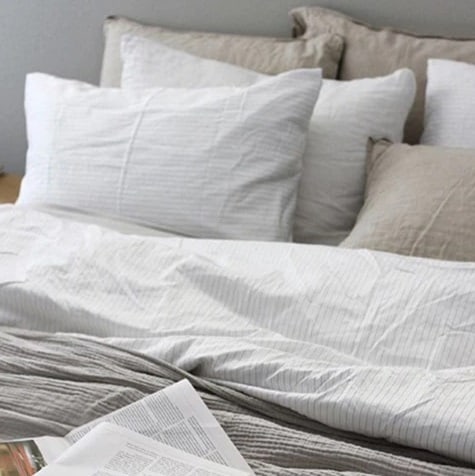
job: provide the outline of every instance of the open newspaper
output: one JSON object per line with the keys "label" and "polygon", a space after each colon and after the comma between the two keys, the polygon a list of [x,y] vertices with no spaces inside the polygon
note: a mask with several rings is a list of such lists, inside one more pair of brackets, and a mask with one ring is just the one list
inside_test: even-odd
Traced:
{"label": "open newspaper", "polygon": [[[251,469],[189,382],[184,380],[74,430],[64,437],[43,437],[0,444],[0,474],[20,476],[29,476],[37,473],[49,475],[55,474],[109,476],[133,474],[146,476],[157,475],[231,475],[241,476],[254,474]],[[110,462],[124,459],[131,447],[136,449],[137,457],[130,459],[131,463],[136,459],[151,461],[149,467],[144,467],[144,472],[133,471],[126,472],[128,466],[124,463],[124,470],[113,472],[117,464]],[[158,463],[157,457],[168,458],[191,468],[199,468],[198,461],[204,466],[202,472],[188,472],[167,467]],[[61,466],[59,472],[45,472],[41,469],[48,466],[48,471],[56,471],[54,463],[68,466],[68,472]],[[74,461],[79,461],[85,466],[75,470]],[[156,459],[137,456],[148,452]],[[162,467],[161,472],[153,472],[153,466]],[[107,432],[107,439],[103,439],[100,432]],[[100,459],[103,455],[110,455],[107,461]],[[81,453],[87,445],[89,453]],[[101,423],[110,423],[97,428]],[[214,469],[207,469],[210,464]],[[105,469],[100,469],[102,463]]]}
{"label": "open newspaper", "polygon": [[160,476],[245,476],[251,473],[231,468],[184,452],[124,428],[108,423],[101,423],[84,437],[65,452],[55,461],[37,473],[38,476]]}

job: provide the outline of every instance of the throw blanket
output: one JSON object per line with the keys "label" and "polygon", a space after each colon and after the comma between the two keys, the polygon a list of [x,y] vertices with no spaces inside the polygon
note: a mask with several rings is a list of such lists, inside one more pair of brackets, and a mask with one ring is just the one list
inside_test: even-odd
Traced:
{"label": "throw blanket", "polygon": [[[475,471],[460,467],[424,462],[420,458],[437,461],[442,459],[423,452],[390,446],[384,443],[336,433],[332,436],[329,431],[320,425],[305,429],[303,425],[310,425],[307,420],[291,412],[189,374],[163,362],[106,345],[98,341],[76,336],[44,334],[4,330],[0,335],[0,439],[6,439],[46,435],[62,435],[77,426],[108,413],[186,377],[199,389],[202,397],[257,475],[303,475],[372,474],[393,476],[410,474],[425,475],[474,475]],[[265,414],[275,416],[265,418]]]}
{"label": "throw blanket", "polygon": [[128,236],[93,226],[64,221],[46,214],[16,208],[0,207],[0,325],[44,331],[81,333],[107,338],[109,343],[167,361],[184,370],[295,411],[334,428],[388,440],[402,445],[421,448],[469,463],[475,464],[475,264],[407,258],[384,253],[279,243],[233,242]]}

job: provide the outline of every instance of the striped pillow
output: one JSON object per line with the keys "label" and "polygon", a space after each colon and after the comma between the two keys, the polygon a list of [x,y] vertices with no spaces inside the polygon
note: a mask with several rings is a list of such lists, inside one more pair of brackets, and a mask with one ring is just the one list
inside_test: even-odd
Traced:
{"label": "striped pillow", "polygon": [[41,74],[28,75],[26,89],[26,113],[29,145],[26,176],[23,182],[18,203],[54,205],[123,219],[193,237],[263,240],[290,240],[298,185],[309,120],[319,93],[322,71],[306,69],[285,73],[242,88],[211,88],[196,90],[162,88],[142,90],[105,89]]}

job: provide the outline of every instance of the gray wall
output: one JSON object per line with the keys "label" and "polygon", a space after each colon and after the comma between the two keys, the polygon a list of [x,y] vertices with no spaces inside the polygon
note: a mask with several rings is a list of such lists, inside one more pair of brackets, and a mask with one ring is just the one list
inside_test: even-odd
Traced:
{"label": "gray wall", "polygon": [[305,4],[317,4],[337,9],[379,26],[388,25],[418,31],[423,33],[474,36],[475,14],[475,0],[0,0],[0,160],[9,172],[23,173],[26,145],[23,109],[23,89],[25,73],[39,71],[96,83],[99,78],[102,44],[101,23],[107,15],[118,14],[145,21],[171,27],[238,33],[289,36],[290,28],[287,13],[290,8]]}

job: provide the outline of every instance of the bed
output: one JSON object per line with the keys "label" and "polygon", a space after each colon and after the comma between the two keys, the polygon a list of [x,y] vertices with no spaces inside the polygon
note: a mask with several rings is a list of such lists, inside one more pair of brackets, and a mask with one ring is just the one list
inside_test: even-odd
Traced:
{"label": "bed", "polygon": [[471,134],[474,118],[475,40],[425,37],[372,27],[337,12],[317,7],[301,7],[291,11],[295,39],[171,30],[115,16],[106,20],[101,87],[40,73],[27,75],[25,97],[28,140],[27,170],[16,205],[0,205],[0,439],[60,434],[186,377],[193,384],[257,475],[375,474],[475,475],[475,145]]}

